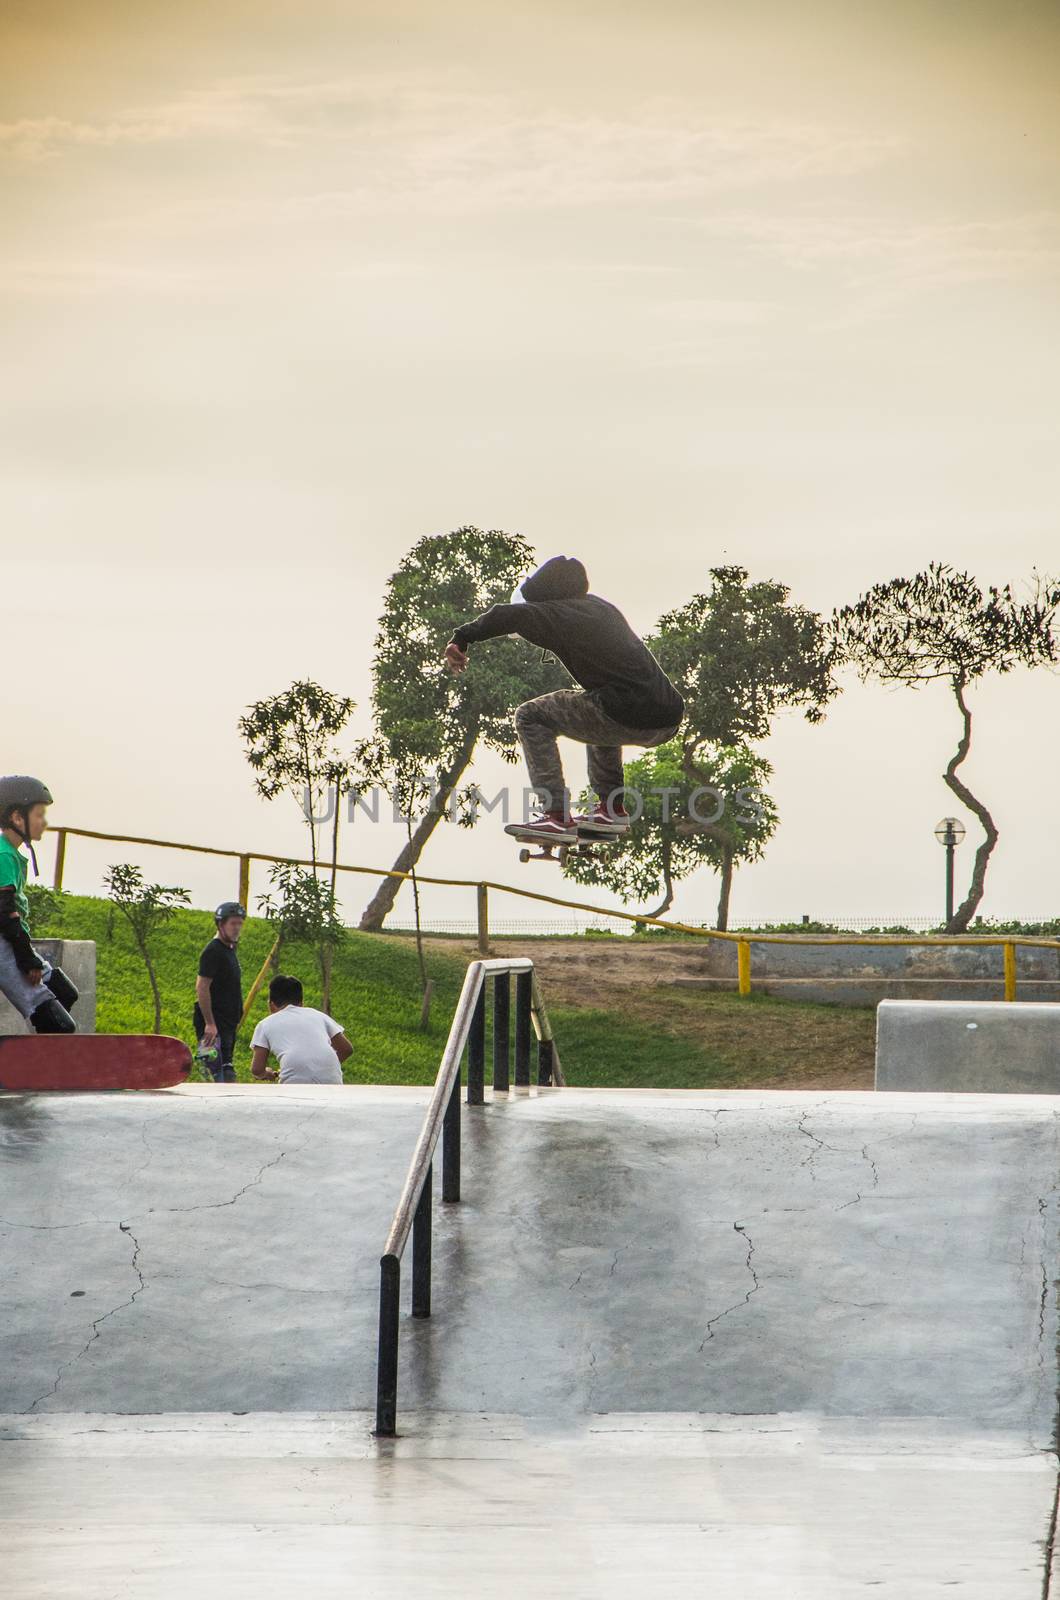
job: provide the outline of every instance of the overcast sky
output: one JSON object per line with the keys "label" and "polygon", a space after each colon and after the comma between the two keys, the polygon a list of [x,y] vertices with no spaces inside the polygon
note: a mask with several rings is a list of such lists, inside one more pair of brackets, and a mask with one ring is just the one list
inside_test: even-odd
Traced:
{"label": "overcast sky", "polygon": [[[412,4],[7,0],[2,11],[0,140],[1,515],[8,563],[2,768],[41,774],[57,794],[57,822],[280,852],[300,847],[294,802],[256,799],[234,726],[245,705],[307,675],[359,701],[357,731],[368,731],[372,634],[386,577],[417,538],[469,523],[523,533],[539,551],[581,555],[594,586],[645,631],[727,562],[789,585],[796,601],[827,613],[877,582],[943,560],[996,584],[1058,568],[1059,9],[1015,0],[807,0],[807,4],[470,0]],[[929,915],[939,911],[943,859],[932,826],[958,807],[940,780],[960,728],[946,691],[868,690],[852,680],[821,727],[786,719],[766,745],[783,823],[763,863],[736,875],[733,916]],[[964,772],[1002,828],[983,911],[1001,916],[1059,912],[1057,678],[1043,672],[986,681],[971,692],[975,742]],[[560,892],[559,874],[521,866],[491,823],[439,833],[423,870]],[[189,885],[202,903],[235,885],[187,857],[143,856],[150,875]],[[356,825],[345,858],[388,864],[400,836]],[[92,890],[115,848],[72,847],[68,887]],[[705,874],[680,892],[678,913],[708,919],[717,885]],[[486,760],[476,773],[487,790],[506,774]],[[570,746],[570,777],[584,776],[584,753]]]}

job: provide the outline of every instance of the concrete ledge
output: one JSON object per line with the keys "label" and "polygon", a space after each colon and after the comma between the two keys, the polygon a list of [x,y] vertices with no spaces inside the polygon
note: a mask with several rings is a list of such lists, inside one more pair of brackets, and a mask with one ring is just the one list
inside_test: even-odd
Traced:
{"label": "concrete ledge", "polygon": [[[948,1418],[906,1428],[864,1419],[820,1419],[796,1412],[763,1415],[622,1413],[555,1421],[470,1412],[406,1412],[399,1440],[372,1439],[373,1415],[366,1412],[31,1416],[0,1418],[6,1487],[0,1513],[7,1592],[21,1600],[47,1600],[76,1591],[79,1600],[108,1600],[130,1594],[129,1573],[147,1574],[135,1592],[152,1600],[240,1600],[282,1592],[348,1600],[353,1571],[362,1597],[479,1594],[485,1600],[534,1600],[564,1594],[634,1600],[696,1592],[746,1600],[849,1600],[869,1594],[919,1600],[959,1589],[962,1600],[1040,1600],[1056,1484],[1056,1457],[1011,1440],[956,1433]],[[464,1503],[474,1505],[478,1541],[454,1536],[453,1525]],[[589,1570],[592,1588],[570,1575]]]}
{"label": "concrete ledge", "polygon": [[[809,979],[838,978],[873,980],[960,980],[1003,981],[1003,950],[1000,944],[985,942],[962,946],[901,944],[873,945],[852,934],[846,942],[814,944],[810,935],[804,941],[796,934],[790,943],[769,944],[749,936],[753,982],[767,978]],[[1024,980],[1060,982],[1060,949],[1042,946],[1016,945],[1017,980],[1021,985]],[[704,975],[736,978],[737,969],[736,946],[730,941],[708,940],[704,954]]]}
{"label": "concrete ledge", "polygon": [[884,999],[877,1008],[875,1089],[885,1091],[1060,1094],[1060,1004]]}
{"label": "concrete ledge", "polygon": [[[995,978],[850,976],[793,977],[757,976],[752,969],[752,989],[754,993],[808,1002],[852,1006],[876,1006],[883,998],[949,1001],[991,1001],[1004,999],[1004,980],[1001,975]],[[1020,978],[1017,987],[1017,1003],[1028,1001],[1060,1001],[1060,980],[1039,980]],[[667,980],[667,986],[716,992],[737,992],[737,978],[699,977],[681,975]]]}
{"label": "concrete ledge", "polygon": [[[72,1013],[81,1033],[94,1033],[96,1029],[96,942],[89,940],[67,940],[48,938],[38,938],[33,941],[35,948],[53,965],[61,968],[81,993]],[[6,999],[0,994],[0,1036],[25,1034],[32,1031]]]}

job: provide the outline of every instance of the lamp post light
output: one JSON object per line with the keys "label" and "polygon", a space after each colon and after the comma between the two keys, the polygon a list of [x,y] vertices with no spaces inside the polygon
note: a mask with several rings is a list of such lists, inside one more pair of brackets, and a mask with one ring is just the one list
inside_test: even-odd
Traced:
{"label": "lamp post light", "polygon": [[966,831],[964,826],[958,818],[946,817],[939,822],[934,831],[936,839],[946,848],[946,926],[948,927],[953,917],[954,853],[956,847],[964,839]]}

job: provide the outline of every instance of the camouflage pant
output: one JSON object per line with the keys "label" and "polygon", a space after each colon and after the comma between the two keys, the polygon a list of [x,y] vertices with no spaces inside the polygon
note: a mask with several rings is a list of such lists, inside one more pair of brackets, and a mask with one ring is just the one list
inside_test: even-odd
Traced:
{"label": "camouflage pant", "polygon": [[567,808],[568,798],[557,740],[560,734],[588,746],[588,771],[590,786],[603,801],[624,787],[622,746],[627,744],[650,748],[661,744],[675,736],[679,723],[665,728],[635,728],[615,721],[601,707],[595,691],[571,690],[556,691],[521,704],[515,711],[515,725],[523,748],[532,787],[539,793],[546,809]]}

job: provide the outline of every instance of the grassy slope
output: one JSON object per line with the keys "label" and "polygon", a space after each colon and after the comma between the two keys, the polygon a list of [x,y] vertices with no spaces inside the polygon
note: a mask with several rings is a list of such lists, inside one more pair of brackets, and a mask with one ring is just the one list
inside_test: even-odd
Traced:
{"label": "grassy slope", "polygon": [[[752,996],[631,990],[624,1010],[549,1005],[567,1081],[584,1085],[650,1087],[733,1087],[777,1082],[790,1064],[797,1077],[800,1063],[871,1057],[872,1013]],[[435,985],[430,1029],[421,1033],[418,965],[411,939],[350,933],[334,964],[332,1012],[343,1023],[356,1049],[344,1072],[350,1082],[419,1083],[433,1081],[466,965],[464,957],[427,945],[428,972]],[[61,924],[35,931],[97,941],[98,1027],[101,1032],[142,1032],[152,1028],[153,1011],[148,977],[127,929],[103,900],[63,895]],[[163,998],[163,1031],[193,1042],[191,1018],[198,954],[214,932],[209,913],[180,910],[156,938],[158,976]],[[271,929],[262,919],[250,918],[240,948],[246,991],[272,945]],[[284,953],[283,969],[303,979],[308,1004],[319,1003],[319,982],[311,950],[294,946]],[[239,1077],[249,1077],[248,1039],[253,1024],[268,1008],[260,995],[237,1054]]]}
{"label": "grassy slope", "polygon": [[[451,958],[431,958],[430,972],[435,981],[435,997],[429,1033],[419,1031],[418,971],[414,952],[385,939],[351,933],[334,966],[332,1012],[346,1026],[356,1051],[346,1066],[347,1080],[417,1083],[433,1080],[463,973],[463,965]],[[60,927],[35,930],[97,941],[97,1026],[100,1032],[143,1032],[153,1027],[153,1005],[146,971],[129,932],[116,915],[111,929],[110,909],[105,901],[64,895]],[[191,1015],[199,952],[213,935],[213,919],[205,912],[181,911],[155,936],[156,968],[163,999],[162,1031],[194,1043]],[[263,919],[249,918],[241,941],[240,954],[246,993],[273,943],[273,932]],[[283,953],[283,970],[304,980],[307,1004],[319,1004],[320,988],[313,953],[296,945]],[[263,987],[242,1037],[237,1063],[240,1078],[250,1077],[248,1043],[253,1024],[267,1012],[267,993]]]}
{"label": "grassy slope", "polygon": [[756,994],[743,998],[733,993],[690,994],[669,990],[630,995],[629,1011],[619,1018],[613,1011],[549,1007],[567,1081],[592,1086],[691,1088],[872,1088],[875,1028],[875,1009],[813,1004]]}

